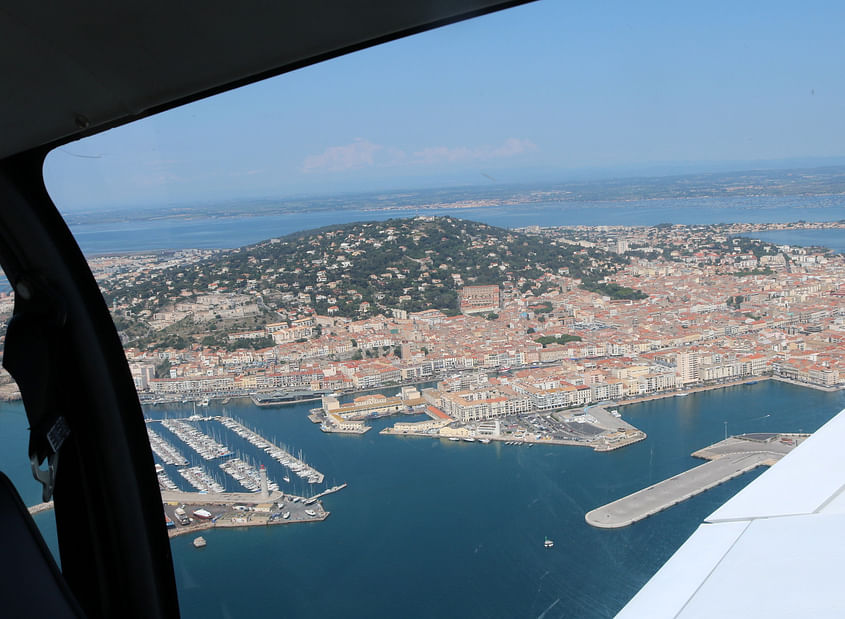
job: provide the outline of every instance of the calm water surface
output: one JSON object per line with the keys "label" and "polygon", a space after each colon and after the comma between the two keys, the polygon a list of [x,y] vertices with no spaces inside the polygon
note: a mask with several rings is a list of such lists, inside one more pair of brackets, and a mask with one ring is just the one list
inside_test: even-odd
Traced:
{"label": "calm water surface", "polygon": [[[730,434],[755,431],[813,431],[845,406],[845,394],[821,392],[769,381],[759,383],[622,407],[623,417],[649,434],[647,440],[615,452],[601,453],[574,447],[485,445],[379,435],[376,430],[396,420],[375,422],[376,429],[362,436],[325,435],[306,418],[308,404],[263,410],[246,403],[210,407],[210,414],[226,412],[259,429],[265,436],[290,445],[326,475],[328,483],[347,481],[350,487],[323,500],[332,515],[323,523],[207,532],[208,547],[194,550],[191,535],[172,540],[183,616],[203,619],[271,615],[285,617],[540,617],[609,617],[616,613],[708,514],[762,471],[747,474],[633,526],[618,530],[597,530],[584,523],[584,514],[593,508],[701,463],[688,454],[723,437],[725,420]],[[5,471],[21,486],[26,501],[36,503],[38,492],[25,463],[25,422],[18,404],[0,406],[0,444]],[[159,407],[147,411],[151,417],[191,414],[188,409]],[[47,516],[38,518],[55,548],[55,528]],[[556,540],[553,550],[543,549],[544,535]],[[272,478],[281,479],[271,460],[265,460]],[[219,424],[210,424],[226,441],[231,442]],[[189,449],[173,440],[187,456]]]}
{"label": "calm water surface", "polygon": [[541,203],[492,208],[423,210],[403,209],[390,211],[340,210],[247,217],[144,220],[106,224],[90,224],[70,226],[84,253],[89,254],[180,248],[233,248],[292,233],[329,225],[421,215],[449,215],[509,228],[533,225],[547,226],[570,225],[655,225],[661,223],[692,224],[710,224],[736,222],[753,222],[832,221],[845,218],[845,199],[841,196],[798,196],[782,197],[761,196],[757,197],[645,200],[598,202],[571,202]]}
{"label": "calm water surface", "polygon": [[845,253],[845,229],[809,229],[807,230],[789,230],[761,231],[750,234],[748,236],[779,245],[803,246],[801,247],[814,246],[827,247],[838,253]]}

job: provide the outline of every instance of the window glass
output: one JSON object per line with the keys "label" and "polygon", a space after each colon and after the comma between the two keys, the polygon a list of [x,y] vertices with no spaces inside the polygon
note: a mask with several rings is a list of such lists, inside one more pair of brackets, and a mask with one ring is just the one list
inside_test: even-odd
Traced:
{"label": "window glass", "polygon": [[[28,506],[33,517],[54,557],[58,560],[58,548],[55,529],[55,521],[51,503],[42,503],[42,486],[33,477],[28,455],[28,422],[17,385],[6,369],[0,368],[0,472],[6,475],[15,486],[24,504]],[[2,284],[0,284],[0,354],[4,353],[6,329],[14,308],[14,292],[1,272]]]}
{"label": "window glass", "polygon": [[[842,319],[844,144],[841,8],[818,3],[768,6],[765,12],[728,3],[700,5],[540,2],[369,49],[199,102],[58,148],[46,158],[44,180],[87,257],[113,316],[148,422],[185,616],[250,616],[277,610],[291,616],[613,616],[712,511],[763,471],[757,468],[627,527],[598,528],[602,506],[699,465],[699,450],[743,434],[766,435],[785,453],[843,408]],[[21,428],[19,405],[0,403],[0,423]]]}

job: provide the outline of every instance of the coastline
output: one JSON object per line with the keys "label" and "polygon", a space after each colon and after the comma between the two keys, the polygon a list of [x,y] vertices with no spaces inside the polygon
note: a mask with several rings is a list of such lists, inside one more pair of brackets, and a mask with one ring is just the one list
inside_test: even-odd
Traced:
{"label": "coastline", "polygon": [[[845,386],[833,387],[827,387],[810,383],[806,383],[778,376],[771,376],[766,375],[746,377],[740,380],[709,385],[701,385],[685,389],[684,393],[689,394],[754,383],[771,380],[790,384],[801,387],[809,388],[825,392],[834,392],[845,389]],[[617,401],[616,406],[622,406],[673,397],[678,397],[678,391],[671,392],[663,392],[635,398]]]}
{"label": "coastline", "polygon": [[[691,386],[683,390],[683,393],[690,394],[702,392],[729,387],[743,385],[773,379],[769,376],[753,376],[734,381],[708,385]],[[673,391],[669,392],[662,392],[634,398],[616,401],[617,406],[623,406],[656,400],[675,397],[679,397],[679,391]]]}
{"label": "coastline", "polygon": [[829,387],[798,381],[784,377],[776,376],[772,376],[771,379],[797,386],[810,388],[825,392],[834,392],[844,390],[845,386],[839,386]]}
{"label": "coastline", "polygon": [[[254,395],[265,395],[279,390],[276,389],[258,389],[243,393],[216,393],[194,394],[185,398],[184,394],[164,396],[149,400],[150,394],[144,394],[148,398],[139,398],[142,406],[153,406],[163,404],[181,404],[200,401],[200,394],[212,401],[228,399],[247,399],[252,401]],[[845,384],[831,387],[799,381],[776,375],[761,375],[759,376],[748,376],[734,381],[711,384],[692,385],[680,390],[688,394],[720,388],[768,380],[777,380],[798,386],[831,392],[845,389]],[[406,381],[361,389],[350,390],[341,392],[343,397],[352,397],[356,395],[400,389],[404,387],[437,382],[439,377],[429,377],[422,380]],[[661,392],[617,401],[618,406],[677,396],[678,390],[666,392]],[[304,402],[319,401],[320,397],[256,405],[264,408],[268,408],[298,404]],[[471,368],[463,371],[472,372]]]}

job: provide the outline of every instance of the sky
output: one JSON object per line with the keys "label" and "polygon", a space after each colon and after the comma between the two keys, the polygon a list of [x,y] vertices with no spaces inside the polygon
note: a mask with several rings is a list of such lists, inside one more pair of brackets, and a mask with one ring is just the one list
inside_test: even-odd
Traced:
{"label": "sky", "polygon": [[552,182],[590,178],[783,166],[785,160],[802,164],[845,163],[845,36],[845,2],[632,2],[544,0],[368,49],[229,92],[60,147],[49,154],[44,171],[48,189],[61,211],[132,208],[250,198],[280,198],[444,186]]}

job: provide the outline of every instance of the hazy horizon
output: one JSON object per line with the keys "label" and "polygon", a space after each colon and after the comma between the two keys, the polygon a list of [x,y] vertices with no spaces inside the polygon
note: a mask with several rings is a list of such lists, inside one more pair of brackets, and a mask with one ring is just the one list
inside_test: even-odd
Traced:
{"label": "hazy horizon", "polygon": [[62,212],[238,199],[307,197],[437,187],[503,185],[845,164],[844,87],[839,79],[845,43],[837,28],[845,16],[845,7],[813,2],[797,7],[789,3],[767,3],[765,12],[728,2],[689,7],[659,2],[633,6],[620,2],[570,4],[537,2],[377,46],[190,104],[55,149],[45,163],[45,181]]}

